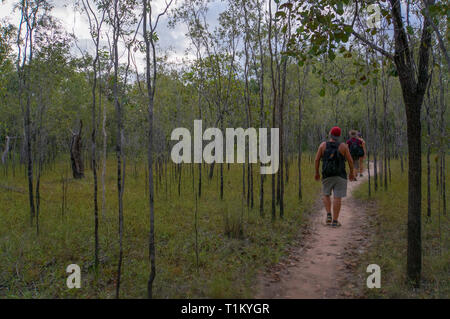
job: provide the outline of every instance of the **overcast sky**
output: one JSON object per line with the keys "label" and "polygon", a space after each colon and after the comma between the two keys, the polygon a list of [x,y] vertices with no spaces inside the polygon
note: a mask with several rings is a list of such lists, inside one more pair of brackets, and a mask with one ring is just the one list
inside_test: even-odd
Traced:
{"label": "overcast sky", "polygon": [[[68,32],[74,33],[78,40],[77,44],[80,49],[92,52],[93,46],[89,31],[89,26],[87,17],[74,9],[74,4],[76,0],[50,0],[53,6],[52,15],[60,20],[61,23]],[[189,45],[189,41],[186,36],[186,27],[181,24],[177,25],[174,29],[167,26],[168,18],[167,15],[160,20],[157,31],[159,38],[159,46],[161,50],[168,52],[170,62],[182,63]],[[13,11],[13,7],[19,0],[0,0],[0,20],[6,18],[10,22],[17,25],[20,20],[19,10]],[[219,0],[214,0],[209,4],[208,23],[213,28],[217,23],[218,14],[226,8],[226,4]],[[152,0],[152,5],[156,14],[162,11],[164,7],[164,0]],[[136,59],[139,67],[143,67],[143,56],[137,56]],[[126,56],[124,46],[120,46],[122,52],[118,54],[124,60]],[[183,0],[175,0],[172,6],[179,6]],[[73,51],[77,54],[80,51],[74,47]],[[103,45],[107,45],[105,36]]]}

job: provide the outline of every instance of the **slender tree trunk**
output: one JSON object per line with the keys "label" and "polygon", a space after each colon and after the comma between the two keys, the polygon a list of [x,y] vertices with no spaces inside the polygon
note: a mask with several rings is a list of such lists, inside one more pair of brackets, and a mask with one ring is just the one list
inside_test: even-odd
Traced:
{"label": "slender tree trunk", "polygon": [[431,171],[430,159],[431,151],[431,138],[430,109],[430,102],[428,99],[428,103],[426,103],[426,112],[427,134],[427,151],[426,155],[427,169],[427,216],[431,218],[431,184],[430,186],[431,178],[430,179]]}
{"label": "slender tree trunk", "polygon": [[[441,190],[443,205],[443,215],[445,216],[447,215],[446,210],[446,175],[446,147],[447,143],[441,141],[445,140],[446,134],[445,115],[446,107],[446,103],[445,92],[448,87],[448,82],[444,83],[442,68],[440,66],[439,71],[439,95],[440,103],[439,101],[440,109],[440,129],[439,136],[440,134],[439,143],[439,151],[441,159]],[[439,54],[440,59],[442,62],[441,54]]]}
{"label": "slender tree trunk", "polygon": [[98,211],[98,189],[97,166],[96,141],[96,128],[97,124],[96,115],[96,101],[97,79],[97,69],[99,58],[99,46],[100,36],[99,34],[100,28],[97,24],[97,40],[93,39],[96,41],[96,53],[95,58],[93,62],[93,74],[92,97],[92,108],[91,112],[92,120],[91,147],[91,164],[93,172],[94,187],[93,191],[94,213],[94,267],[96,274],[98,274],[99,254],[99,239],[98,230],[99,226]]}
{"label": "slender tree trunk", "polygon": [[[408,236],[407,259],[407,276],[409,280],[416,287],[420,286],[422,263],[421,220],[421,206],[422,202],[421,181],[422,170],[421,155],[421,108],[429,77],[428,71],[431,43],[430,24],[427,18],[424,19],[418,57],[417,78],[411,49],[408,41],[403,23],[401,3],[395,0],[390,0],[392,20],[394,27],[395,51],[394,60],[397,70],[404,100],[407,120],[408,162]],[[434,4],[434,0],[425,0],[424,3],[427,6]]]}
{"label": "slender tree trunk", "polygon": [[370,155],[369,146],[372,142],[371,137],[373,136],[369,136],[370,128],[370,110],[369,95],[369,91],[370,90],[366,89],[366,95],[367,113],[366,138],[365,136],[366,143],[366,148],[367,154],[365,154],[367,157],[367,163],[368,183],[368,196],[371,197],[371,184],[370,163]]}
{"label": "slender tree trunk", "polygon": [[[269,26],[268,39],[270,58],[271,79],[272,87],[273,110],[272,117],[272,127],[275,128],[276,126],[277,101],[277,91],[276,80],[273,65],[273,61],[272,36],[272,4],[269,0]],[[272,205],[271,209],[272,215],[272,221],[276,220],[276,197],[275,186],[276,188],[275,174],[271,174],[272,184],[271,183],[272,190]]]}
{"label": "slender tree trunk", "polygon": [[103,113],[102,125],[103,143],[103,151],[102,153],[103,157],[101,181],[102,183],[102,218],[105,219],[106,217],[106,177],[107,155],[107,139],[106,122],[107,118],[106,107],[104,104],[102,108],[101,87],[101,83],[100,81],[99,93],[100,91],[99,103]]}
{"label": "slender tree trunk", "polygon": [[[149,222],[150,226],[149,233],[149,246],[150,272],[147,287],[148,298],[153,298],[153,284],[156,274],[156,270],[155,235],[155,225],[153,177],[153,141],[154,137],[153,126],[154,98],[156,90],[157,70],[157,65],[156,46],[153,35],[157,27],[157,21],[152,24],[151,15],[151,8],[148,0],[143,0],[143,31],[145,44],[146,60],[146,78],[148,106],[148,147],[147,151],[148,165],[149,209],[150,207]],[[166,10],[159,15],[160,16],[164,15],[172,2],[171,0],[166,5]],[[147,27],[151,27],[148,34]]]}
{"label": "slender tree trunk", "polygon": [[38,161],[38,169],[36,179],[36,193],[35,191],[36,197],[36,233],[39,237],[40,229],[39,221],[40,205],[40,181],[42,169],[43,155],[43,142],[42,131],[44,107],[41,105],[39,108],[39,122],[37,132],[37,137],[38,155],[37,153]]}
{"label": "slender tree trunk", "polygon": [[122,147],[123,137],[122,108],[119,99],[119,89],[118,85],[119,77],[119,66],[118,45],[118,41],[120,34],[120,24],[118,8],[118,0],[114,0],[113,33],[113,47],[114,69],[114,84],[113,88],[114,102],[116,113],[117,128],[116,145],[117,167],[117,176],[118,198],[119,208],[118,212],[119,230],[119,255],[117,276],[116,283],[116,298],[119,298],[120,294],[121,275],[122,271],[123,251],[123,198],[125,174],[125,161]]}
{"label": "slender tree trunk", "polygon": [[303,110],[303,106],[305,90],[306,82],[306,77],[309,71],[309,65],[305,65],[303,71],[303,82],[300,81],[300,67],[297,67],[298,73],[297,72],[298,95],[298,111],[299,115],[298,122],[298,197],[300,201],[302,198],[302,172],[301,168],[302,162],[302,130]]}
{"label": "slender tree trunk", "polygon": [[[258,79],[259,91],[260,112],[259,114],[260,126],[261,128],[265,126],[264,105],[264,58],[262,40],[261,29],[262,11],[262,7],[261,9],[262,3],[258,3],[258,25],[257,29],[259,52],[260,64],[259,81]],[[264,215],[264,175],[260,173],[260,185],[259,204],[259,208],[260,216],[263,217]],[[261,168],[262,164],[260,163],[259,167]]]}
{"label": "slender tree trunk", "polygon": [[[17,61],[17,71],[19,75],[19,103],[21,106],[24,124],[24,139],[27,170],[29,206],[30,206],[30,226],[32,226],[35,215],[35,207],[33,185],[33,164],[31,140],[31,98],[29,72],[29,68],[26,67],[27,53],[26,51],[28,43],[29,49],[28,65],[31,65],[33,60],[33,30],[31,18],[32,14],[28,12],[28,6],[23,3],[22,6],[21,19],[18,32],[20,37],[20,34],[24,23],[26,27],[26,31],[25,48],[23,54],[23,60],[20,66],[21,54],[21,42],[19,38],[17,42],[19,54]],[[25,91],[25,108],[23,105],[22,95]]]}
{"label": "slender tree trunk", "polygon": [[408,120],[407,124],[408,146],[408,231],[408,247],[407,251],[408,261],[407,265],[408,277],[414,281],[416,285],[419,285],[422,264],[421,221],[421,174],[422,170],[421,157],[421,143],[420,139],[421,135],[420,110],[421,100],[419,105],[416,101],[415,105],[409,102],[407,106],[408,109],[407,114]]}
{"label": "slender tree trunk", "polygon": [[[220,199],[223,200],[224,196],[224,183],[223,166],[223,160],[220,164]],[[222,116],[220,122],[220,127],[223,133],[223,121]]]}
{"label": "slender tree trunk", "polygon": [[388,189],[388,178],[387,180],[388,175],[387,173],[388,169],[387,164],[388,158],[388,154],[387,129],[387,100],[383,102],[383,106],[384,110],[383,115],[383,145],[384,149],[383,153],[384,159],[384,170],[383,168],[384,174],[384,190],[387,191]]}
{"label": "slender tree trunk", "polygon": [[78,133],[74,133],[72,136],[71,146],[70,149],[71,153],[72,173],[74,179],[79,179],[84,178],[84,165],[82,151],[83,147],[82,146],[82,129],[83,125],[82,120],[79,120],[80,126]]}
{"label": "slender tree trunk", "polygon": [[284,182],[285,184],[284,177],[284,119],[284,114],[285,93],[286,87],[287,59],[285,59],[283,63],[282,74],[282,82],[281,95],[279,107],[279,118],[280,124],[279,122],[280,138],[279,136],[280,144],[280,160],[279,158],[280,164],[279,172],[280,184],[280,203],[279,201],[280,209],[280,218],[284,218]]}
{"label": "slender tree trunk", "polygon": [[377,93],[377,88],[375,84],[373,91],[373,134],[371,134],[373,137],[372,148],[373,146],[374,174],[374,187],[375,193],[378,189],[378,172],[377,153],[378,136],[377,131],[377,116],[376,105],[377,97],[376,99]]}

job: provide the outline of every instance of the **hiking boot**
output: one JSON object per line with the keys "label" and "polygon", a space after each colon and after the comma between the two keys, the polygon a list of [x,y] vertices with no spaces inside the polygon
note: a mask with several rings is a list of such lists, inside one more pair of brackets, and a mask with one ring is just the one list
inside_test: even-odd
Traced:
{"label": "hiking boot", "polygon": [[327,225],[331,225],[332,223],[332,217],[331,213],[327,213],[326,224]]}
{"label": "hiking boot", "polygon": [[335,228],[338,227],[342,226],[341,225],[341,223],[339,221],[335,220],[333,220],[331,226]]}
{"label": "hiking boot", "polygon": [[362,177],[363,177],[363,174],[361,172],[359,176]]}

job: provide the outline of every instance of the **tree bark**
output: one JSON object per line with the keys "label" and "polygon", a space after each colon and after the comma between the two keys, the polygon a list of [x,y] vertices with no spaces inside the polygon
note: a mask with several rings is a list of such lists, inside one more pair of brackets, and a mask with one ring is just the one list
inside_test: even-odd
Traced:
{"label": "tree bark", "polygon": [[74,179],[79,179],[84,178],[84,165],[82,153],[82,130],[83,124],[81,119],[80,122],[80,127],[77,133],[73,133],[72,136],[71,145],[70,149],[71,155],[72,173]]}
{"label": "tree bark", "polygon": [[[429,28],[429,22],[427,18],[424,19],[420,44],[418,55],[419,61],[417,78],[415,75],[414,61],[410,49],[403,23],[402,16],[401,3],[396,0],[390,0],[394,27],[395,50],[394,59],[397,69],[405,105],[407,121],[408,159],[408,237],[407,260],[407,273],[408,279],[412,282],[415,287],[419,287],[420,283],[422,264],[421,229],[421,203],[422,205],[421,182],[422,165],[421,160],[421,123],[420,119],[423,100],[429,78],[428,70],[431,44],[431,36]],[[426,0],[426,5],[430,5],[434,4],[434,0]]]}

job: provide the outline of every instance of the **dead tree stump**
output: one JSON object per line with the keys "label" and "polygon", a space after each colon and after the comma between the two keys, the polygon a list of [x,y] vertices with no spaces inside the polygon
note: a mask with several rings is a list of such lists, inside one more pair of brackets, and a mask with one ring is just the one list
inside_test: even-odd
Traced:
{"label": "dead tree stump", "polygon": [[71,146],[70,148],[71,156],[71,160],[73,176],[74,179],[79,179],[84,178],[84,168],[82,154],[82,141],[81,137],[82,131],[82,122],[80,119],[80,127],[78,133],[76,133],[72,132]]}

